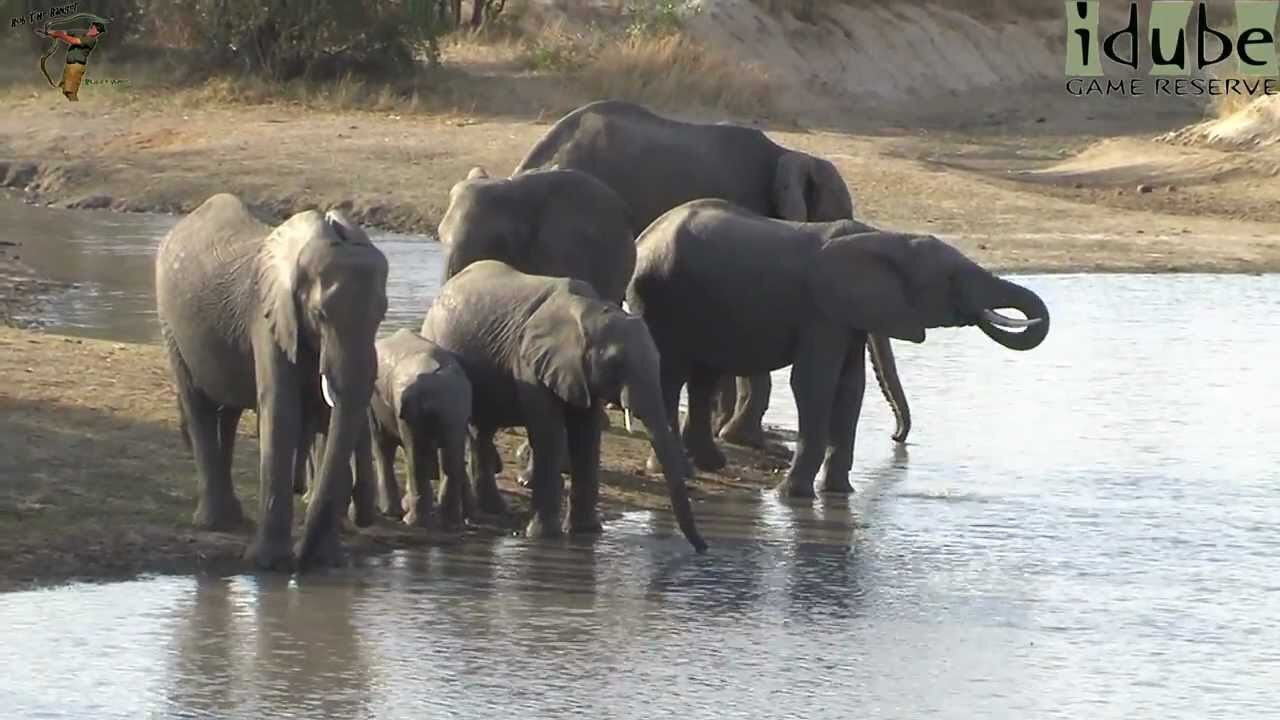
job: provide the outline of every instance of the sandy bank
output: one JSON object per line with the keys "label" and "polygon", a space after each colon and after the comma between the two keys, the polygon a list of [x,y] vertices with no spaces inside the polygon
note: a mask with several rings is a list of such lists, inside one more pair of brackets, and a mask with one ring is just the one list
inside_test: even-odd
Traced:
{"label": "sandy bank", "polygon": [[[122,578],[141,573],[223,572],[240,569],[239,558],[249,535],[196,532],[188,522],[195,505],[194,467],[177,434],[175,401],[161,350],[156,346],[123,344],[0,328],[0,447],[0,558],[0,591],[69,580]],[[628,435],[619,423],[607,433],[602,454],[602,506],[607,520],[624,509],[667,510],[663,480],[643,473],[647,444],[642,434]],[[388,522],[365,530],[346,533],[354,558],[398,547],[466,542],[468,535],[510,532],[526,519],[528,491],[515,483],[514,451],[522,439],[521,431],[499,434],[499,445],[507,466],[498,481],[516,512],[508,521],[455,534],[411,530]],[[730,466],[720,473],[700,473],[693,487],[694,498],[729,492],[751,492],[776,483],[786,460],[729,448]],[[237,488],[248,514],[257,516],[256,424],[251,412],[243,419],[234,470]]]}

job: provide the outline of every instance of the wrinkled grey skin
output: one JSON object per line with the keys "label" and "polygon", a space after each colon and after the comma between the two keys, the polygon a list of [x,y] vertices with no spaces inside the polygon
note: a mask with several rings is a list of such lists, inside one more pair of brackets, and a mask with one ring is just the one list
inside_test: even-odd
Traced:
{"label": "wrinkled grey skin", "polygon": [[[826,457],[822,491],[847,494],[855,433],[865,385],[864,348],[868,332],[918,343],[924,341],[926,328],[978,325],[989,337],[1008,348],[1027,351],[1042,342],[1049,329],[1049,311],[1033,291],[995,276],[937,238],[880,232],[842,232],[831,226],[772,220],[719,200],[700,200],[676,208],[651,225],[638,241],[637,269],[627,296],[630,309],[644,318],[660,351],[664,400],[674,428],[680,389],[688,383],[689,406],[682,438],[697,467],[716,470],[726,462],[712,439],[710,415],[715,379],[720,374],[746,375],[791,366],[791,385],[797,404],[800,432],[791,467],[780,489],[795,497],[813,497],[815,475]],[[1002,308],[1016,308],[1034,322],[1020,333],[1000,328],[986,312]],[[766,285],[757,280],[766,274],[772,280]],[[1018,322],[996,316],[1005,325]]]}
{"label": "wrinkled grey skin", "polygon": [[[259,420],[261,507],[258,530],[244,557],[259,569],[283,570],[296,564],[291,550],[292,488],[304,465],[308,438],[318,427],[321,441],[316,485],[295,557],[298,568],[340,561],[339,527],[352,491],[349,458],[367,423],[367,407],[375,375],[374,337],[386,310],[387,261],[362,230],[338,212],[299,212],[274,229],[254,218],[235,196],[218,193],[180,221],[159,245],[156,261],[157,310],[179,397],[184,428],[198,469],[199,501],[194,520],[199,527],[226,531],[244,520],[231,480],[230,467],[236,426],[244,409],[256,409]],[[322,373],[335,408],[329,413],[322,391]]]}
{"label": "wrinkled grey skin", "polygon": [[[710,124],[688,123],[662,117],[637,104],[609,100],[590,103],[562,117],[515,168],[515,175],[550,167],[570,168],[589,173],[613,189],[627,204],[638,233],[664,213],[685,202],[706,198],[725,200],[765,216],[796,221],[826,222],[852,218],[854,210],[848,188],[832,162],[777,145],[761,130],[724,123]],[[731,384],[725,385],[720,404],[733,415],[720,427],[720,438],[739,444],[757,447],[764,445],[763,416],[769,405],[771,379],[766,373],[738,379],[736,397]],[[897,418],[894,440],[904,443],[910,428],[910,415],[888,339],[872,336],[872,360],[882,390]]]}
{"label": "wrinkled grey skin", "polygon": [[[438,229],[438,237],[447,249],[445,281],[479,259],[501,260],[523,273],[586,280],[602,298],[621,304],[635,265],[635,231],[629,223],[627,206],[609,187],[590,175],[573,170],[537,170],[508,178],[490,179],[485,169],[473,167],[467,179],[454,185],[450,193],[450,205]],[[526,487],[532,481],[531,461],[519,478]],[[527,443],[520,449],[527,452]]]}
{"label": "wrinkled grey skin", "polygon": [[602,529],[596,507],[599,489],[600,409],[606,399],[618,397],[650,431],[651,441],[665,477],[674,514],[686,538],[700,553],[707,547],[697,531],[685,485],[690,469],[676,437],[668,429],[659,390],[658,355],[644,322],[598,296],[592,287],[581,280],[528,275],[496,260],[474,262],[446,283],[425,317],[421,334],[456,356],[473,386],[472,422],[477,436],[472,448],[477,500],[484,511],[504,512],[489,460],[483,456],[498,428],[526,427],[533,456],[532,502],[535,513],[527,528],[528,536],[545,537],[561,533],[561,453],[567,444],[573,489],[566,523],[570,532],[595,533]]}
{"label": "wrinkled grey skin", "polygon": [[544,276],[576,278],[590,283],[602,298],[621,303],[634,267],[636,230],[629,224],[626,205],[606,185],[589,175],[572,170],[542,170],[510,178],[490,179],[482,168],[473,169],[467,179],[452,186],[449,206],[438,228],[438,237],[447,250],[445,281],[475,261],[487,259],[503,261],[521,272]]}
{"label": "wrinkled grey skin", "polygon": [[[355,523],[361,527],[372,523],[375,496],[378,510],[388,517],[402,518],[407,525],[430,527],[434,506],[432,482],[444,470],[444,484],[440,491],[440,514],[445,526],[458,525],[464,518],[469,482],[466,469],[466,442],[472,403],[471,383],[455,357],[410,330],[401,330],[377,342],[378,373],[369,407],[370,441],[357,446],[357,471],[354,498]],[[404,448],[408,474],[406,492],[403,497],[393,469],[397,448]],[[372,452],[372,461],[365,463],[358,457],[363,452]],[[377,478],[361,472],[360,467],[374,469]]]}

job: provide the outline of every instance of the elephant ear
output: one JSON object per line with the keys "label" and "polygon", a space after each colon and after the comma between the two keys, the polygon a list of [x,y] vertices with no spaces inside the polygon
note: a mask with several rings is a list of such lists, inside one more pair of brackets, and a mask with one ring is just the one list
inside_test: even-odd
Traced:
{"label": "elephant ear", "polygon": [[812,196],[811,188],[814,158],[803,153],[787,152],[778,161],[775,171],[773,187],[774,212],[776,217],[789,221],[804,222],[809,220],[809,200]]}
{"label": "elephant ear", "polygon": [[566,403],[584,409],[592,405],[585,369],[586,339],[579,319],[568,315],[561,304],[552,299],[544,303],[525,323],[520,346],[520,356],[529,380],[547,388]]}
{"label": "elephant ear", "polygon": [[299,335],[299,314],[297,294],[300,277],[299,253],[312,238],[328,236],[331,230],[323,215],[313,210],[296,214],[272,231],[264,241],[259,268],[259,297],[263,311],[277,345],[292,363],[296,361]]}
{"label": "elephant ear", "polygon": [[851,328],[917,343],[924,342],[926,325],[922,315],[912,303],[912,290],[906,268],[909,236],[885,233],[863,233],[829,240],[821,247],[810,275],[810,289],[816,305],[826,316]]}

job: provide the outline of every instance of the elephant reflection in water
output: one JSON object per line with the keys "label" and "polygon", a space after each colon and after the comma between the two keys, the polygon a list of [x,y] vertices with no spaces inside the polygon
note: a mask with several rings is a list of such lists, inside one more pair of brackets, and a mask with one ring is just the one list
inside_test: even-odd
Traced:
{"label": "elephant reflection in water", "polygon": [[374,676],[356,628],[361,623],[353,617],[365,589],[347,579],[320,580],[298,575],[295,587],[282,575],[266,575],[255,578],[197,578],[192,601],[179,611],[168,691],[169,717],[190,715],[268,717],[286,710],[308,717],[373,717],[376,713],[369,701],[373,698]]}

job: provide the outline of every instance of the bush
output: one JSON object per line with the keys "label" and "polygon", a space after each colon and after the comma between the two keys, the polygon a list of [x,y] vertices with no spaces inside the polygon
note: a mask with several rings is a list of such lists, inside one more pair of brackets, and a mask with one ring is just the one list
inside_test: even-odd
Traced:
{"label": "bush", "polygon": [[391,75],[412,66],[421,54],[434,63],[438,52],[436,40],[447,24],[446,0],[133,0],[145,5],[149,35],[159,38],[178,38],[196,48],[213,68],[238,68],[249,74],[276,81],[299,79],[332,79],[352,74],[370,78]]}

